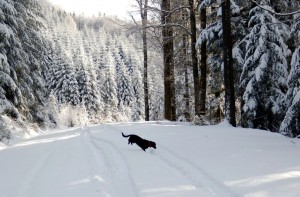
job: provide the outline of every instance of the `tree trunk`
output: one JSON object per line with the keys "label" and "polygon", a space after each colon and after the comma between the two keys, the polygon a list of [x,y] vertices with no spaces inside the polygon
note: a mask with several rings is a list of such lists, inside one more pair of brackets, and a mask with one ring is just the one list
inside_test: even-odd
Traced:
{"label": "tree trunk", "polygon": [[149,101],[148,82],[148,58],[147,39],[147,34],[146,29],[148,21],[147,20],[147,12],[148,0],[145,0],[143,5],[142,1],[138,2],[140,6],[140,11],[142,22],[142,33],[143,47],[144,65],[144,76],[143,80],[144,84],[144,96],[145,114],[145,121],[149,121]]}
{"label": "tree trunk", "polygon": [[[201,48],[200,54],[201,52],[200,69],[200,113],[201,115],[205,115],[206,113],[206,106],[205,108],[206,100],[206,95],[207,77],[207,64],[206,62],[207,58],[206,41],[201,44]],[[206,18],[207,20],[206,13],[206,8],[200,10],[201,28],[201,30],[204,30],[206,27]]]}
{"label": "tree trunk", "polygon": [[173,86],[174,80],[174,68],[173,47],[173,32],[172,28],[169,24],[171,23],[171,17],[169,12],[167,11],[170,11],[170,0],[162,0],[161,5],[161,9],[162,11],[161,16],[163,43],[164,68],[164,85],[165,91],[164,89],[165,102],[164,100],[165,106],[165,118],[168,120],[174,120],[174,102],[173,104],[174,98]]}
{"label": "tree trunk", "polygon": [[[183,97],[184,95],[184,101],[185,105],[184,110],[184,116],[187,121],[191,121],[190,112],[190,102],[189,83],[189,77],[188,73],[189,67],[189,62],[187,57],[188,55],[187,46],[188,48],[188,37],[187,33],[184,33],[182,39],[182,49],[183,47],[182,55],[182,59],[186,59],[184,61],[184,81],[185,79],[184,85],[185,91]],[[182,13],[182,21],[186,21],[188,17],[188,14],[186,10],[183,10]]]}
{"label": "tree trunk", "polygon": [[[185,107],[185,113],[184,111],[185,118],[187,121],[191,121],[190,112],[190,102],[189,85],[188,67],[188,65],[189,65],[187,60],[185,60],[184,64],[185,82],[185,91],[184,95]],[[183,41],[183,53],[186,58],[187,54],[187,39],[185,34],[183,37],[182,43]]]}
{"label": "tree trunk", "polygon": [[191,56],[193,71],[194,84],[194,88],[195,108],[195,115],[200,116],[200,83],[199,78],[198,61],[196,47],[196,42],[197,38],[196,31],[196,20],[194,6],[194,0],[189,0],[190,16],[191,35]]}
{"label": "tree trunk", "polygon": [[225,101],[225,116],[229,122],[232,126],[236,126],[235,111],[235,100],[234,81],[233,68],[232,47],[231,22],[231,15],[230,0],[224,0],[222,4],[222,17],[223,39],[223,51],[224,65],[224,69]]}

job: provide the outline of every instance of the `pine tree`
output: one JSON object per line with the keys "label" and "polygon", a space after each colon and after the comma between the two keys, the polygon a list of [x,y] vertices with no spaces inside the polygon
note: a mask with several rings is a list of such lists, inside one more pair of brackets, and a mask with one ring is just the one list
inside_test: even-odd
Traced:
{"label": "pine tree", "polygon": [[80,47],[78,53],[79,55],[77,59],[76,63],[78,66],[76,73],[76,78],[78,83],[79,89],[80,99],[82,103],[84,103],[89,114],[91,119],[96,119],[98,116],[98,112],[102,109],[101,106],[102,106],[101,97],[100,93],[97,87],[95,74],[94,72],[95,68],[91,60],[86,57],[82,47]]}
{"label": "pine tree", "polygon": [[13,106],[14,101],[20,100],[20,93],[16,95],[16,91],[20,91],[17,86],[14,80],[17,76],[10,76],[11,68],[10,64],[8,62],[7,55],[10,43],[15,36],[15,34],[11,26],[16,25],[13,23],[15,19],[13,15],[17,12],[13,6],[13,1],[8,1],[0,0],[0,12],[6,15],[8,17],[0,17],[0,42],[2,46],[0,49],[0,103],[1,114],[4,111],[12,111],[13,113],[17,113]]}
{"label": "pine tree", "polygon": [[103,100],[105,106],[104,113],[106,120],[107,121],[111,122],[112,121],[116,121],[118,117],[117,100],[117,89],[116,91],[117,86],[115,80],[116,76],[115,71],[114,65],[115,66],[114,60],[111,53],[110,54],[108,50],[107,56],[108,54],[106,66],[105,64],[103,71],[104,73],[103,84],[100,86],[102,87],[101,92]]}
{"label": "pine tree", "polygon": [[[160,120],[164,119],[164,93],[163,88],[164,90],[163,75],[163,71],[162,73],[163,68],[159,61],[158,62],[154,62],[150,65],[149,66],[149,82],[150,110],[150,119],[153,120]],[[148,57],[152,57],[155,54],[150,53]]]}
{"label": "pine tree", "polygon": [[[287,47],[281,35],[280,29],[276,24],[278,21],[269,12],[258,7],[254,7],[250,12],[251,18],[249,22],[249,26],[251,30],[247,37],[246,54],[244,59],[245,63],[240,80],[242,89],[244,93],[243,97],[244,101],[243,112],[242,116],[243,120],[243,126],[254,128],[259,128],[274,131],[278,130],[279,126],[278,123],[283,118],[284,104],[284,96],[286,88],[287,70],[287,63],[286,58],[288,54]],[[273,9],[269,6],[265,5],[264,7],[269,10]]]}
{"label": "pine tree", "polygon": [[79,88],[77,80],[75,75],[75,71],[73,67],[73,63],[71,59],[66,53],[66,52],[61,49],[60,53],[56,55],[53,55],[52,60],[52,64],[48,71],[47,79],[48,89],[49,91],[53,92],[56,97],[58,101],[58,103],[63,104],[69,103],[75,106],[79,104],[80,102]]}
{"label": "pine tree", "polygon": [[300,26],[300,20],[299,16],[294,16],[295,18],[295,22],[292,28],[291,33],[291,37],[295,42],[298,46],[295,50],[292,57],[291,64],[291,69],[287,80],[288,86],[288,90],[286,96],[286,104],[288,108],[283,121],[282,122],[280,126],[280,133],[287,135],[291,137],[295,137],[300,135],[300,113],[299,115],[300,107],[300,80],[299,82],[300,74],[300,46],[299,48],[300,40],[300,34],[299,30]]}
{"label": "pine tree", "polygon": [[131,80],[126,69],[125,65],[123,61],[119,61],[119,63],[117,63],[119,68],[119,70],[116,77],[117,89],[118,105],[123,104],[121,105],[130,106],[131,103],[133,99],[133,92]]}
{"label": "pine tree", "polygon": [[[131,79],[132,87],[132,98],[133,96],[132,105],[132,121],[136,121],[147,120],[146,118],[145,120],[145,110],[142,110],[145,108],[145,104],[144,99],[147,97],[144,97],[144,90],[142,73],[141,73],[140,69],[142,65],[141,60],[140,62],[137,52],[132,48],[134,47],[130,47],[129,52],[128,58],[128,62],[132,70],[132,73],[129,73]],[[148,83],[147,81],[147,85],[148,87]],[[150,120],[150,115],[149,118]]]}
{"label": "pine tree", "polygon": [[1,113],[6,114],[15,119],[21,116],[15,106],[21,106],[23,103],[23,99],[22,95],[21,90],[18,86],[18,78],[15,65],[17,63],[12,61],[11,57],[15,54],[18,55],[15,59],[16,61],[21,59],[19,55],[20,53],[24,54],[21,49],[21,45],[18,39],[16,30],[17,28],[17,12],[14,6],[14,2],[10,0],[0,0],[0,13],[2,13],[0,20],[0,41],[1,45],[0,50],[0,93]]}
{"label": "pine tree", "polygon": [[[28,101],[35,100],[31,90],[31,86],[33,85],[33,81],[29,74],[30,72],[30,62],[27,54],[22,45],[23,45],[22,41],[25,39],[31,39],[28,37],[26,38],[22,37],[21,29],[26,27],[24,26],[26,18],[22,19],[18,13],[21,9],[16,10],[16,5],[22,8],[22,14],[28,12],[22,5],[10,0],[0,0],[0,10],[4,17],[0,17],[0,41],[1,45],[0,52],[1,65],[0,70],[0,75],[1,79],[0,86],[1,102],[3,106],[2,109],[6,111],[4,113],[17,120],[20,117],[19,110],[22,109],[27,112],[29,111],[27,105]],[[31,118],[32,116],[28,113],[26,113],[26,118]]]}
{"label": "pine tree", "polygon": [[59,112],[59,108],[58,103],[56,97],[53,92],[50,92],[46,105],[48,114],[49,122],[47,126],[48,127],[53,128],[59,126],[60,126]]}
{"label": "pine tree", "polygon": [[23,75],[19,76],[21,80],[19,80],[26,88],[22,91],[25,104],[29,109],[29,117],[33,121],[38,123],[43,124],[45,114],[43,114],[43,111],[45,99],[44,96],[46,92],[45,80],[44,78],[47,67],[46,60],[47,51],[46,49],[47,43],[40,29],[45,28],[44,14],[41,11],[41,6],[38,0],[20,0],[14,4],[17,11],[17,17],[23,20],[23,22],[19,20],[18,23],[18,36],[21,42],[22,49],[26,54],[26,56],[22,57],[23,61],[23,65],[20,66],[23,68]]}

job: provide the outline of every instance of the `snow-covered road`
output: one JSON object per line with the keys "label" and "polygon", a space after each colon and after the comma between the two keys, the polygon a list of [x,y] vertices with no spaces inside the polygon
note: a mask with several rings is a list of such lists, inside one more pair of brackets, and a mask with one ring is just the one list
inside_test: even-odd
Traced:
{"label": "snow-covered road", "polygon": [[[159,124],[154,123],[108,124],[50,132],[17,144],[11,147],[0,151],[0,197],[109,197],[167,196],[178,197],[206,197],[215,196],[219,197],[250,196],[298,196],[300,191],[300,171],[299,146],[298,141],[292,143],[281,136],[260,131],[237,129],[222,127],[198,127],[164,122]],[[145,152],[135,145],[127,145],[127,139],[121,136],[121,132],[128,134],[134,133],[157,143],[157,149],[149,149]]]}

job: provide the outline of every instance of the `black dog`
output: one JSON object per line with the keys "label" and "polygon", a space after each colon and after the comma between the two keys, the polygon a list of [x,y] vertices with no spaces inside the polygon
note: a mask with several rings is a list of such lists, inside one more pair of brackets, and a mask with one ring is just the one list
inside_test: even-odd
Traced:
{"label": "black dog", "polygon": [[156,149],[156,143],[148,140],[146,140],[136,135],[124,135],[122,131],[122,136],[125,137],[129,137],[128,141],[128,145],[129,144],[133,145],[131,144],[135,143],[145,151],[147,148],[152,147],[155,149]]}

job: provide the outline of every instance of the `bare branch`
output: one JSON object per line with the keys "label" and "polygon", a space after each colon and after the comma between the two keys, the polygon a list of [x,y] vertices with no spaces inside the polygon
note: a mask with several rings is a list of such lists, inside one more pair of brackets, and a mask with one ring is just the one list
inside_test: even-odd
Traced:
{"label": "bare branch", "polygon": [[129,12],[128,13],[132,19],[132,20],[139,31],[139,32],[142,37],[142,33],[139,27],[140,26],[135,19],[133,15]]}
{"label": "bare branch", "polygon": [[173,27],[177,27],[181,28],[186,31],[190,36],[191,34],[190,30],[186,27],[180,24],[174,23],[167,23],[169,24],[161,25],[162,24],[154,25],[149,25],[144,28],[160,28],[164,26]]}
{"label": "bare branch", "polygon": [[177,7],[172,10],[169,11],[160,9],[156,7],[153,7],[149,6],[146,8],[152,11],[162,12],[169,13],[169,15],[175,12],[179,11],[183,9],[189,9],[189,7],[187,6],[181,6]]}
{"label": "bare branch", "polygon": [[262,9],[267,11],[275,15],[280,16],[288,16],[298,14],[300,14],[300,10],[294,11],[295,12],[285,13],[278,13],[274,11],[267,9],[260,5],[254,0],[251,0],[252,2],[256,4],[256,5]]}

